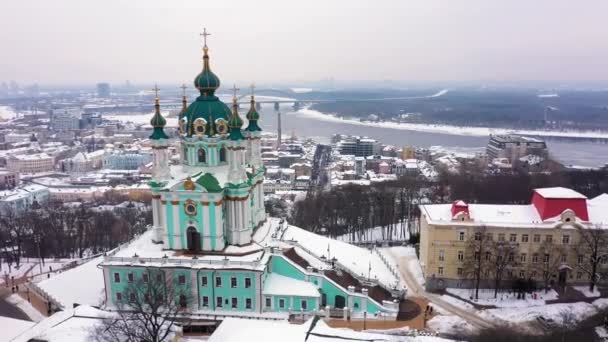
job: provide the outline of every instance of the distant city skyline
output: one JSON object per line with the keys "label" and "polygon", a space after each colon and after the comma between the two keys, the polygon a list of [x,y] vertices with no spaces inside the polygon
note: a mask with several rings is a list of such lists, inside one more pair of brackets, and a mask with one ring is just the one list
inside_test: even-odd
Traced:
{"label": "distant city skyline", "polygon": [[0,17],[0,43],[3,53],[0,69],[0,81],[15,80],[22,84],[94,84],[100,81],[123,85],[127,79],[137,84],[190,82],[201,67],[201,41],[199,34],[205,26],[211,35],[208,39],[213,70],[224,80],[246,84],[251,82],[264,83],[308,82],[331,78],[339,82],[376,81],[445,82],[516,82],[533,80],[575,82],[602,82],[608,80],[608,32],[604,20],[608,5],[606,1],[590,1],[577,6],[568,1],[556,0],[494,2],[475,0],[453,2],[435,1],[343,1],[294,3],[281,1],[181,2],[157,1],[107,1],[91,3],[72,0],[44,1],[5,1]]}

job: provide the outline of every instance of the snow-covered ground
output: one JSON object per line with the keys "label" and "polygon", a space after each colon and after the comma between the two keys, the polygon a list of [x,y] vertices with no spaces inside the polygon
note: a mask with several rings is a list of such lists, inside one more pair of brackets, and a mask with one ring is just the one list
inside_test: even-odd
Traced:
{"label": "snow-covered ground", "polygon": [[552,319],[558,324],[563,324],[565,315],[569,314],[573,314],[575,321],[579,322],[599,312],[600,308],[593,304],[582,302],[564,303],[527,307],[514,307],[482,310],[478,312],[480,316],[489,320],[498,319],[514,323],[520,323],[532,321],[541,316],[547,319]]}
{"label": "snow-covered ground", "polygon": [[13,119],[16,115],[16,113],[10,107],[6,106],[0,106],[0,120],[6,120]]}
{"label": "snow-covered ground", "polygon": [[372,242],[388,240],[400,241],[409,240],[409,233],[405,226],[402,230],[398,223],[390,233],[387,228],[379,227],[370,228],[362,230],[361,234],[346,234],[338,236],[336,239],[342,241],[350,243],[365,242]]}
{"label": "snow-covered ground", "polygon": [[6,300],[8,303],[12,304],[17,307],[30,318],[33,322],[39,322],[45,318],[45,317],[26,300],[19,295],[20,294],[15,293],[7,297]]}
{"label": "snow-covered ground", "polygon": [[598,287],[595,287],[593,292],[589,291],[589,286],[573,286],[574,289],[580,292],[586,297],[591,298],[600,297],[601,294],[600,293],[597,288]]}
{"label": "snow-covered ground", "polygon": [[368,126],[415,131],[455,135],[478,136],[488,136],[492,134],[512,134],[538,136],[593,138],[608,138],[608,132],[592,131],[569,131],[529,130],[500,128],[484,127],[465,127],[445,125],[406,123],[388,122],[377,122],[361,121],[357,119],[352,119],[339,117],[306,108],[303,108],[297,112],[308,117],[323,121],[345,123],[356,125]]}
{"label": "snow-covered ground", "polygon": [[408,264],[407,266],[413,276],[420,286],[424,288],[425,283],[425,279],[417,256],[414,247],[410,246],[400,246],[398,247],[393,247],[387,248],[394,256],[399,258],[404,257],[408,259]]}
{"label": "snow-covered ground", "polygon": [[101,304],[104,294],[104,283],[102,270],[96,266],[103,260],[103,256],[99,256],[79,266],[53,276],[49,279],[42,281],[37,285],[58,301],[66,308],[71,308],[74,303],[91,305],[95,306]]}
{"label": "snow-covered ground", "polygon": [[[499,292],[497,298],[494,298],[494,289],[479,289],[479,299],[475,300],[474,297],[474,289],[447,288],[447,291],[452,294],[464,299],[470,300],[480,305],[494,306],[499,307],[524,307],[544,305],[547,300],[553,300],[557,299],[558,295],[554,290],[550,290],[546,293],[543,291],[539,291],[526,296],[526,299],[517,299],[517,295],[514,293]],[[461,302],[469,306],[471,306],[467,303]],[[451,296],[445,296],[444,294],[445,299]]]}
{"label": "snow-covered ground", "polygon": [[427,327],[431,330],[437,332],[441,334],[470,333],[475,329],[470,323],[466,322],[463,318],[453,315],[438,315],[427,321]]}
{"label": "snow-covered ground", "polygon": [[22,258],[19,269],[15,268],[15,263],[9,268],[7,263],[3,262],[0,268],[0,284],[4,283],[8,275],[9,283],[11,277],[19,278],[25,275],[32,277],[42,274],[59,271],[63,267],[75,260],[72,259],[45,259],[43,266],[39,261],[39,259],[33,258]]}

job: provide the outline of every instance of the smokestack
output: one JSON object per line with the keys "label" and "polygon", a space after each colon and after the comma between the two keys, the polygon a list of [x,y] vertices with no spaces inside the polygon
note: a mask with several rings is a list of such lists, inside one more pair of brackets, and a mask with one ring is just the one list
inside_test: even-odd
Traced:
{"label": "smokestack", "polygon": [[277,118],[278,122],[277,131],[277,150],[279,150],[282,144],[282,136],[281,117],[281,111],[277,112]]}

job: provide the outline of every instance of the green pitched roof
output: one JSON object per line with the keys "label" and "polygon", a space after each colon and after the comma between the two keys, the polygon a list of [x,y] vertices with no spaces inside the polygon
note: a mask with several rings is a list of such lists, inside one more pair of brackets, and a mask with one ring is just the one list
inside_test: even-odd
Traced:
{"label": "green pitched roof", "polygon": [[196,180],[196,183],[204,187],[207,191],[212,192],[221,192],[223,189],[220,185],[217,179],[210,173],[205,173]]}

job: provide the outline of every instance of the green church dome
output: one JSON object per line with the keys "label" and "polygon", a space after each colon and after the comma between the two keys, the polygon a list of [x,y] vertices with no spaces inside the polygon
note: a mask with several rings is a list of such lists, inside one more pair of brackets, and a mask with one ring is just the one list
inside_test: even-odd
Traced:
{"label": "green church dome", "polygon": [[215,120],[221,119],[228,121],[231,114],[229,107],[220,100],[214,93],[220,85],[220,79],[210,70],[209,61],[208,49],[205,45],[204,49],[204,64],[202,72],[196,77],[194,82],[195,86],[200,92],[200,96],[184,110],[181,116],[187,120],[186,135],[191,136],[197,132],[197,127],[201,127],[197,123],[197,119],[202,119],[205,125],[204,132],[205,136],[214,136],[218,131]]}
{"label": "green church dome", "polygon": [[[164,131],[164,128],[166,124],[166,119],[161,115],[160,110],[159,98],[156,95],[155,100],[155,113],[150,122],[150,123],[153,128],[153,132],[149,138],[155,140],[164,139],[168,139],[168,137]],[[155,87],[155,90],[158,91],[158,87]]]}
{"label": "green church dome", "polygon": [[258,124],[257,121],[258,121],[260,117],[255,107],[255,101],[253,95],[251,97],[251,106],[246,116],[246,117],[248,121],[248,125],[245,130],[252,132],[257,131],[261,131],[261,129]]}

